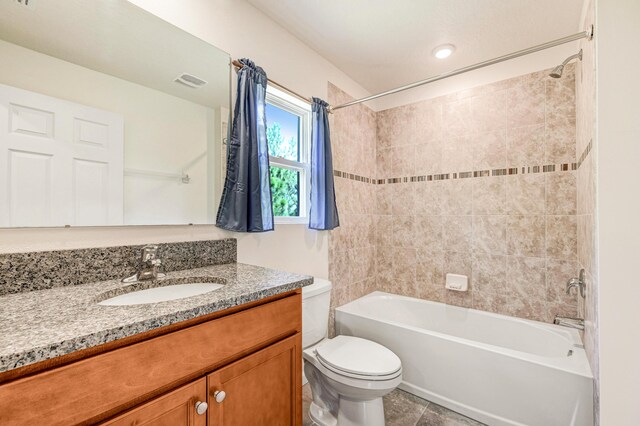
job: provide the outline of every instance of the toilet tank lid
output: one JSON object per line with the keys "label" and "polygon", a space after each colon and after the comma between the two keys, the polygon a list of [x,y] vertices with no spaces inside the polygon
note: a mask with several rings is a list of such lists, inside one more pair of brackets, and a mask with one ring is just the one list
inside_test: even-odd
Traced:
{"label": "toilet tank lid", "polygon": [[331,290],[332,285],[330,281],[324,279],[314,278],[314,283],[308,286],[302,287],[302,298],[305,299],[309,297],[316,296],[316,295],[328,292]]}

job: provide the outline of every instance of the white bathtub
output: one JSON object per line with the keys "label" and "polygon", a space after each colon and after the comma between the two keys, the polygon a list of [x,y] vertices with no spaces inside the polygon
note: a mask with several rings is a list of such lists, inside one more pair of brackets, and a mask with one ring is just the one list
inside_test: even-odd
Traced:
{"label": "white bathtub", "polygon": [[403,370],[403,382],[399,388],[490,425],[592,426],[592,375],[580,337],[577,331],[553,325],[380,292],[374,292],[336,309],[336,333],[366,338],[387,346],[401,358]]}

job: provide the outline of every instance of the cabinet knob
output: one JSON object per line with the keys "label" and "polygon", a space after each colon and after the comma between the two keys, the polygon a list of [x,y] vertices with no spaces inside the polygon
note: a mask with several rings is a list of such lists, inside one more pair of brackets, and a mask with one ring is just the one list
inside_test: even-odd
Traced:
{"label": "cabinet knob", "polygon": [[206,412],[208,408],[208,404],[207,403],[202,401],[198,401],[195,405],[196,412],[198,415],[202,415]]}
{"label": "cabinet knob", "polygon": [[217,403],[222,403],[226,397],[226,393],[223,391],[215,391],[214,393],[214,397]]}

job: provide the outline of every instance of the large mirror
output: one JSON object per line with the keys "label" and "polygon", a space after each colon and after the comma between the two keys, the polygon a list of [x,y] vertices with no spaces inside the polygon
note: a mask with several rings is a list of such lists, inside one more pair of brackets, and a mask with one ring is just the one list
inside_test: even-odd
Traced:
{"label": "large mirror", "polygon": [[213,223],[222,183],[223,139],[226,134],[230,104],[230,58],[228,54],[124,0],[66,0],[62,1],[4,0],[0,5],[0,227],[103,226]]}

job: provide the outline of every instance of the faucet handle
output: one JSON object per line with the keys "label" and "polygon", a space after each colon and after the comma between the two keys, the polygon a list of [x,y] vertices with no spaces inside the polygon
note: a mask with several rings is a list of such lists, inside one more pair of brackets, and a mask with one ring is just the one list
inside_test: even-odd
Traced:
{"label": "faucet handle", "polygon": [[566,284],[566,292],[567,294],[571,294],[571,289],[579,286],[579,279],[575,277],[573,277],[568,280]]}
{"label": "faucet handle", "polygon": [[575,287],[579,288],[580,297],[585,298],[586,289],[585,276],[585,270],[581,269],[578,277],[574,277],[568,280],[566,286],[566,294],[571,294],[571,289]]}
{"label": "faucet handle", "polygon": [[152,261],[157,258],[158,246],[156,245],[147,245],[142,248],[141,253],[141,260],[143,263]]}

